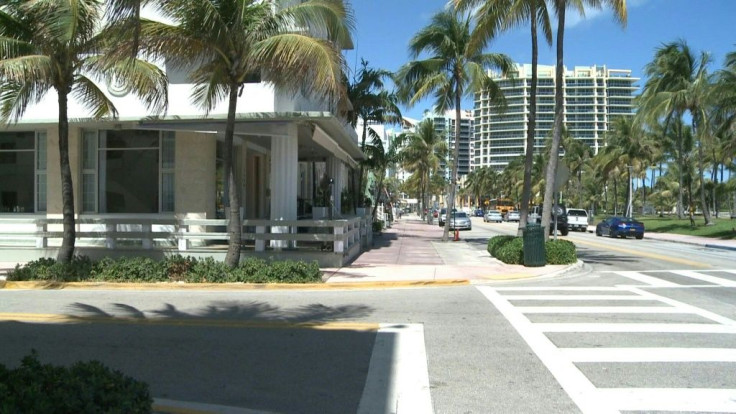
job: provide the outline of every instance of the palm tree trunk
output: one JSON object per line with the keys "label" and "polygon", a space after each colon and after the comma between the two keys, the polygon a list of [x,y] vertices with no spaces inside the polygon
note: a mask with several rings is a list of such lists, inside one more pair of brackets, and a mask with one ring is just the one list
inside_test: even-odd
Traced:
{"label": "palm tree trunk", "polygon": [[[358,184],[356,192],[356,207],[359,206],[364,207],[365,202],[364,197],[365,197],[364,184],[364,178],[365,172],[363,163],[361,163],[359,170]],[[365,152],[365,145],[367,137],[367,122],[363,119],[363,127],[361,140],[361,144],[360,148],[363,153]]]}
{"label": "palm tree trunk", "polygon": [[459,146],[461,115],[461,96],[458,89],[456,90],[455,97],[455,129],[454,133],[455,137],[455,141],[453,153],[453,164],[451,176],[451,186],[449,194],[450,196],[449,204],[446,215],[446,219],[443,234],[442,241],[449,241],[450,218],[452,213],[451,211],[454,207],[458,176],[459,152]]}
{"label": "palm tree trunk", "polygon": [[[703,144],[702,139],[698,143],[698,164],[699,176],[700,202],[702,206],[702,210],[706,227],[707,226],[712,224],[710,214],[710,209],[706,201],[706,192],[704,182],[704,163]],[[693,129],[695,130],[696,123],[697,122],[693,121]]]}
{"label": "palm tree trunk", "polygon": [[557,0],[558,26],[557,31],[555,89],[555,114],[553,136],[552,144],[546,174],[545,194],[544,195],[543,206],[542,225],[544,228],[545,241],[549,239],[549,233],[554,195],[555,179],[558,161],[559,148],[562,134],[564,111],[563,93],[564,59],[564,53],[563,49],[564,39],[565,11],[566,1],[562,0]]}
{"label": "palm tree trunk", "polygon": [[233,156],[234,148],[233,144],[234,136],[234,127],[238,93],[238,84],[231,84],[229,94],[228,114],[225,132],[224,170],[228,186],[229,215],[228,230],[229,241],[225,262],[229,267],[234,268],[239,264],[240,260],[242,229],[242,221],[240,215],[240,207],[238,194],[233,165]]}
{"label": "palm tree trunk", "polygon": [[75,229],[75,213],[72,176],[70,167],[69,152],[69,134],[68,111],[68,90],[57,89],[58,94],[59,116],[58,132],[59,138],[58,144],[60,157],[60,172],[62,196],[63,230],[62,243],[57,255],[57,262],[67,263],[71,261],[74,255],[76,234]]}
{"label": "palm tree trunk", "polygon": [[618,215],[618,196],[617,183],[617,179],[613,177],[614,195],[614,201],[613,199],[614,207],[614,215]]}
{"label": "palm tree trunk", "polygon": [[372,213],[373,220],[377,219],[376,218],[377,208],[379,203],[380,193],[380,192],[382,188],[384,178],[382,173],[377,184],[376,193],[375,191],[374,205]]}
{"label": "palm tree trunk", "polygon": [[678,198],[677,211],[678,219],[684,219],[683,208],[683,200],[684,178],[684,171],[683,143],[682,128],[678,128],[679,130],[677,135],[678,139],[677,141],[678,161],[678,181],[679,185],[678,192]]}
{"label": "palm tree trunk", "polygon": [[537,24],[536,17],[536,4],[532,2],[530,14],[531,28],[532,54],[532,75],[530,91],[530,100],[531,104],[529,109],[528,126],[526,145],[524,171],[523,184],[520,211],[520,217],[517,236],[522,236],[523,229],[526,227],[528,220],[528,211],[531,197],[533,157],[535,136],[536,116],[536,97],[537,93],[538,71],[537,69],[538,61]]}

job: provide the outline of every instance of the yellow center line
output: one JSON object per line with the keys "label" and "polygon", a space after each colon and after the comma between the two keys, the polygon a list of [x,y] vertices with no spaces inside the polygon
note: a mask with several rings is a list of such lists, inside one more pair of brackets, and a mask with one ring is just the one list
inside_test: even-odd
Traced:
{"label": "yellow center line", "polygon": [[687,259],[677,258],[659,254],[621,248],[594,242],[574,240],[575,245],[576,244],[586,245],[592,247],[596,247],[618,252],[665,261],[693,266],[695,267],[708,268],[713,267],[710,265],[705,263],[688,260]]}
{"label": "yellow center line", "polygon": [[15,313],[0,313],[0,321],[60,324],[83,323],[117,324],[134,325],[167,326],[198,327],[243,328],[280,329],[346,330],[359,331],[377,331],[380,327],[378,323],[349,322],[321,322],[317,321],[307,322],[232,320],[197,318],[158,318],[152,319],[109,316],[79,316],[55,314]]}

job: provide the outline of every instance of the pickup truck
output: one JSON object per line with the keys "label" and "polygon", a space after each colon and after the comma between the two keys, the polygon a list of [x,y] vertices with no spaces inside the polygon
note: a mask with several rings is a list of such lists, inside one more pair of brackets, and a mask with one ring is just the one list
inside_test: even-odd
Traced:
{"label": "pickup truck", "polygon": [[[557,229],[562,236],[567,236],[569,231],[568,222],[567,210],[564,204],[558,204],[553,207],[552,216],[550,222],[550,229],[549,234],[553,234],[555,228],[554,223],[557,222]],[[541,224],[541,217],[543,209],[542,205],[530,206],[528,223],[536,221],[536,223]]]}
{"label": "pickup truck", "polygon": [[571,208],[567,210],[568,228],[573,231],[578,230],[585,232],[587,231],[588,223],[588,215],[586,210],[582,209]]}

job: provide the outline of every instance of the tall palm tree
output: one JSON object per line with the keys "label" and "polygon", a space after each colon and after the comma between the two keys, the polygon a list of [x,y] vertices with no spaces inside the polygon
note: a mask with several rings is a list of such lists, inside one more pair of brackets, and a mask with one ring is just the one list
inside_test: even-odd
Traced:
{"label": "tall palm tree", "polygon": [[401,142],[406,144],[400,149],[400,155],[402,164],[406,170],[415,174],[418,176],[420,198],[422,202],[422,206],[420,212],[420,216],[424,220],[423,210],[428,208],[428,202],[427,198],[430,193],[431,177],[439,168],[442,162],[446,159],[447,147],[447,143],[443,139],[442,135],[435,130],[434,122],[430,119],[426,119],[417,125],[416,131],[405,133],[400,138]]}
{"label": "tall palm tree", "polygon": [[455,6],[462,10],[475,9],[474,16],[477,26],[473,33],[473,40],[484,43],[496,36],[497,32],[512,29],[529,22],[530,26],[532,55],[531,60],[532,71],[531,75],[530,98],[531,105],[529,109],[521,199],[519,229],[519,235],[526,226],[531,195],[533,159],[536,124],[536,103],[538,71],[538,26],[544,39],[550,46],[552,42],[552,31],[546,0],[454,0]]}
{"label": "tall palm tree", "polygon": [[164,56],[173,67],[190,70],[190,78],[196,85],[191,98],[208,113],[222,100],[228,101],[228,112],[225,130],[224,170],[229,190],[229,245],[225,261],[231,268],[239,264],[242,228],[239,209],[240,205],[232,162],[234,130],[237,102],[245,83],[257,78],[287,92],[312,94],[333,98],[344,96],[343,63],[340,46],[348,43],[353,23],[351,13],[342,0],[309,0],[301,2],[286,0],[261,1],[257,0],[160,0],[158,9],[171,24],[147,20],[141,21],[140,44],[142,50],[157,56]]}
{"label": "tall palm tree", "polygon": [[[410,41],[410,53],[413,60],[425,52],[431,56],[422,60],[414,60],[400,68],[395,77],[400,89],[400,94],[409,105],[413,105],[421,99],[431,95],[435,98],[434,107],[435,111],[441,113],[450,108],[454,108],[455,112],[454,154],[451,162],[452,168],[449,196],[450,203],[454,202],[457,185],[457,176],[461,119],[461,101],[464,96],[470,96],[482,90],[488,91],[492,99],[502,103],[503,95],[498,86],[487,74],[488,69],[499,69],[504,75],[508,73],[512,65],[511,61],[505,54],[483,54],[483,45],[471,42],[470,20],[466,17],[461,17],[456,11],[445,10],[434,15],[430,24],[418,32]],[[448,241],[451,209],[449,205],[443,233],[443,241]]]}
{"label": "tall palm tree", "polygon": [[387,170],[400,162],[401,156],[399,149],[402,145],[402,136],[398,137],[391,142],[387,148],[385,148],[382,141],[378,135],[374,135],[371,144],[365,147],[365,151],[367,158],[365,165],[370,169],[377,178],[374,194],[374,203],[371,216],[375,219],[381,193],[385,190],[384,183],[386,176]]}
{"label": "tall palm tree", "polygon": [[69,159],[69,135],[68,102],[70,96],[74,97],[91,112],[94,118],[117,117],[118,113],[113,103],[93,81],[121,81],[129,85],[131,92],[140,98],[154,113],[163,113],[167,104],[167,81],[164,73],[151,63],[128,56],[116,60],[109,52],[117,44],[112,44],[109,27],[100,30],[104,23],[104,2],[100,0],[61,0],[55,1],[5,1],[0,6],[0,81],[3,85],[0,95],[1,116],[4,121],[21,119],[28,105],[38,103],[52,88],[58,96],[58,126],[63,223],[63,239],[57,257],[60,262],[69,262],[74,254],[76,232],[75,228],[73,182]]}
{"label": "tall palm tree", "polygon": [[575,205],[584,208],[583,202],[584,198],[582,180],[582,174],[587,162],[592,156],[593,152],[589,145],[568,135],[563,140],[562,144],[565,151],[563,159],[569,170],[574,176],[577,182],[576,195],[573,199],[577,201]]}
{"label": "tall palm tree", "polygon": [[[392,73],[386,70],[371,68],[366,60],[361,60],[361,67],[353,81],[347,84],[347,97],[350,102],[351,108],[346,112],[345,116],[353,128],[357,127],[360,120],[363,121],[360,147],[363,152],[367,150],[366,144],[370,131],[369,124],[373,122],[379,124],[400,122],[402,115],[397,103],[397,96],[392,92],[386,90],[384,80],[390,78]],[[355,206],[362,204],[364,196],[364,165],[361,164],[356,193]]]}
{"label": "tall palm tree", "polygon": [[645,86],[642,96],[642,112],[651,119],[664,118],[667,126],[673,118],[680,118],[688,112],[691,116],[692,131],[696,140],[700,191],[700,201],[706,226],[711,224],[710,210],[705,198],[704,159],[704,147],[709,140],[709,111],[711,102],[713,78],[707,71],[711,60],[710,54],[704,52],[697,56],[690,49],[684,39],[661,46],[657,51],[653,62],[648,65],[646,71],[651,77]]}
{"label": "tall palm tree", "polygon": [[599,9],[604,4],[609,5],[613,10],[614,18],[624,26],[627,20],[627,13],[626,0],[552,0],[557,18],[556,53],[555,86],[555,115],[553,127],[553,136],[549,159],[546,171],[546,182],[543,205],[542,225],[545,229],[545,238],[549,237],[549,230],[554,195],[555,181],[560,143],[562,136],[564,112],[563,82],[564,76],[564,32],[566,17],[566,11],[568,7],[575,9],[583,16],[585,5]]}

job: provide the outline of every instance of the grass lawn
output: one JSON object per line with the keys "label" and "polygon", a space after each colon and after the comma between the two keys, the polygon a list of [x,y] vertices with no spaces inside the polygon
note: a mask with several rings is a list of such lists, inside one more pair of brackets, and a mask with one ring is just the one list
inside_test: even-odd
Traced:
{"label": "grass lawn", "polygon": [[703,216],[695,216],[695,227],[691,227],[689,218],[681,220],[674,217],[637,216],[636,219],[644,223],[646,232],[665,233],[670,233],[717,238],[725,240],[736,239],[736,220],[731,220],[729,217],[716,219],[712,218],[714,224],[710,226],[705,226]]}

